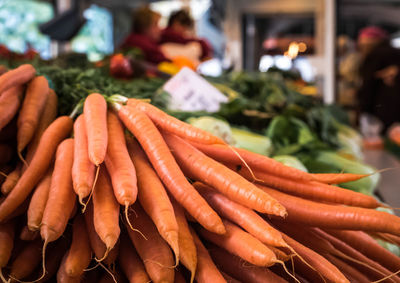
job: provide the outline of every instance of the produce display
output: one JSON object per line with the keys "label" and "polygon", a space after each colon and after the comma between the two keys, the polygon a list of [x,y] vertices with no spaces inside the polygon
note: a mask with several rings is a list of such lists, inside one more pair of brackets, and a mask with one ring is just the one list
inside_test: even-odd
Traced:
{"label": "produce display", "polygon": [[400,258],[379,245],[377,239],[400,245],[400,217],[376,209],[387,206],[371,196],[335,186],[339,183],[362,180],[370,174],[342,173],[310,173],[288,166],[267,156],[227,144],[224,140],[192,125],[181,121],[143,100],[117,95],[88,94],[68,115],[57,115],[58,97],[43,76],[37,76],[33,66],[24,65],[0,75],[0,153],[1,189],[0,212],[0,273],[2,282],[34,281],[39,282],[318,282],[399,282]]}

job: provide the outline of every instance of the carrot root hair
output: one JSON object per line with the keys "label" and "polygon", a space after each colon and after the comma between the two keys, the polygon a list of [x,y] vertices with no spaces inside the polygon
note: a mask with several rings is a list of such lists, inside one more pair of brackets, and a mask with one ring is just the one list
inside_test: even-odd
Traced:
{"label": "carrot root hair", "polygon": [[[125,207],[124,212],[126,220],[128,225],[131,230],[136,232],[140,234],[147,242],[148,239],[147,238],[140,230],[133,228],[132,224],[130,222],[128,213],[129,207],[129,205],[125,204]],[[137,216],[136,212],[132,209],[133,213],[134,212],[136,216],[137,218]]]}
{"label": "carrot root hair", "polygon": [[144,263],[148,262],[156,264],[163,268],[174,269],[178,266],[176,264],[172,266],[166,266],[162,264],[161,263],[154,260],[148,259],[143,260]]}
{"label": "carrot root hair", "polygon": [[[296,256],[305,264],[313,270],[317,272],[319,272],[311,265],[299,254],[290,246],[288,245],[284,246],[287,248]],[[294,269],[294,262],[292,263],[293,265],[293,271]]]}
{"label": "carrot root hair", "polygon": [[82,107],[85,100],[85,98],[82,98],[74,108],[69,116],[71,119],[75,119],[74,118]]}
{"label": "carrot root hair", "polygon": [[[94,180],[90,193],[86,202],[87,203],[83,203],[83,199],[81,204],[83,205],[82,212],[83,213],[84,213],[90,200],[91,200],[94,190],[96,184],[98,179],[100,168],[100,166],[98,165],[96,165],[96,171]],[[79,197],[80,201],[81,203],[81,197]]]}
{"label": "carrot root hair", "polygon": [[241,156],[234,148],[234,147],[228,144],[228,146],[241,161],[248,170],[250,173],[254,181],[263,182],[263,181],[259,179],[255,176],[253,171],[247,163]]}
{"label": "carrot root hair", "polygon": [[100,265],[112,278],[115,283],[118,283],[116,279],[114,274],[105,266],[100,262],[98,262],[98,265]]}
{"label": "carrot root hair", "polygon": [[23,162],[24,166],[28,167],[28,164],[24,158],[21,153],[22,152],[18,150],[17,153],[18,156],[21,161]]}
{"label": "carrot root hair", "polygon": [[1,171],[0,170],[0,175],[5,177],[6,178],[9,176],[5,173]]}
{"label": "carrot root hair", "polygon": [[98,259],[95,257],[95,259],[99,264],[105,259],[106,259],[111,249],[112,248],[107,247],[105,252],[102,258]]}
{"label": "carrot root hair", "polygon": [[100,264],[100,262],[97,262],[95,266],[84,269],[84,272],[86,272],[96,269]]}
{"label": "carrot root hair", "polygon": [[6,280],[2,272],[2,268],[0,268],[0,277],[1,281],[5,283],[10,282],[10,278],[9,280]]}
{"label": "carrot root hair", "polygon": [[400,270],[397,271],[382,278],[378,280],[371,282],[372,283],[378,283],[386,280],[391,278],[391,277],[395,276],[400,273]]}
{"label": "carrot root hair", "polygon": [[295,276],[296,275],[291,274],[288,270],[284,262],[279,260],[276,260],[275,263],[277,263],[281,265],[282,265],[283,268],[286,273],[296,281],[296,282],[301,283]]}

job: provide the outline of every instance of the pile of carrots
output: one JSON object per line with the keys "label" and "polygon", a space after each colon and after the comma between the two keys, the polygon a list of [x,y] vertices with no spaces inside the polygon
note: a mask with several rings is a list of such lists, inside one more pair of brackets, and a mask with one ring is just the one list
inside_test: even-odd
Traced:
{"label": "pile of carrots", "polygon": [[69,116],[57,116],[57,96],[49,87],[46,78],[37,75],[33,66],[24,65],[0,75],[0,170],[2,174],[0,208],[0,274],[2,282],[194,282],[393,282],[399,282],[400,258],[378,245],[376,238],[400,245],[400,218],[375,209],[384,206],[372,197],[334,186],[339,183],[360,179],[366,175],[348,174],[311,174],[286,166],[267,157],[229,146],[220,139],[170,116],[146,102],[117,96],[105,97],[94,92],[87,97],[80,112],[79,107]]}

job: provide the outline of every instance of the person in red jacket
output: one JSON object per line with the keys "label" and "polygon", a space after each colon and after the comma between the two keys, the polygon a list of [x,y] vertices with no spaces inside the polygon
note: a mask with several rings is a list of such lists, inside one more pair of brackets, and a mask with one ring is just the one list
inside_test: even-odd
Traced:
{"label": "person in red jacket", "polygon": [[170,16],[167,27],[162,31],[160,39],[160,44],[169,43],[185,44],[193,42],[199,43],[201,47],[201,55],[199,59],[203,60],[208,59],[212,57],[212,49],[208,42],[202,39],[197,38],[193,36],[194,22],[190,15],[187,11],[183,10],[178,10],[180,11],[173,12]]}
{"label": "person in red jacket", "polygon": [[146,61],[157,64],[164,61],[169,61],[169,59],[165,57],[158,44],[161,34],[161,30],[159,26],[159,22],[161,15],[151,10],[148,6],[144,6],[134,11],[133,18],[132,33],[126,38],[121,46],[121,49],[127,49],[135,47],[141,49],[145,57]]}

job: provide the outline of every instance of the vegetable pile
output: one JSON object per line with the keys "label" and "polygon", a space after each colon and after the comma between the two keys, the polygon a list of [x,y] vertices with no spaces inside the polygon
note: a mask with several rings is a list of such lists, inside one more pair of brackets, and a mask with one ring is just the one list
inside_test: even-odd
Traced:
{"label": "vegetable pile", "polygon": [[395,272],[400,269],[400,258],[378,245],[376,238],[400,245],[400,218],[374,209],[385,206],[370,196],[331,185],[361,179],[363,174],[311,174],[282,164],[268,157],[228,145],[221,139],[171,116],[142,100],[117,95],[108,97],[93,92],[84,100],[83,113],[77,116],[80,105],[69,115],[57,116],[57,97],[43,76],[37,76],[33,66],[23,65],[0,76],[0,107],[8,111],[0,111],[1,170],[6,178],[1,180],[0,221],[0,268],[3,282],[33,281],[39,282],[150,282],[287,282],[369,282],[382,279],[386,282],[400,282]]}

